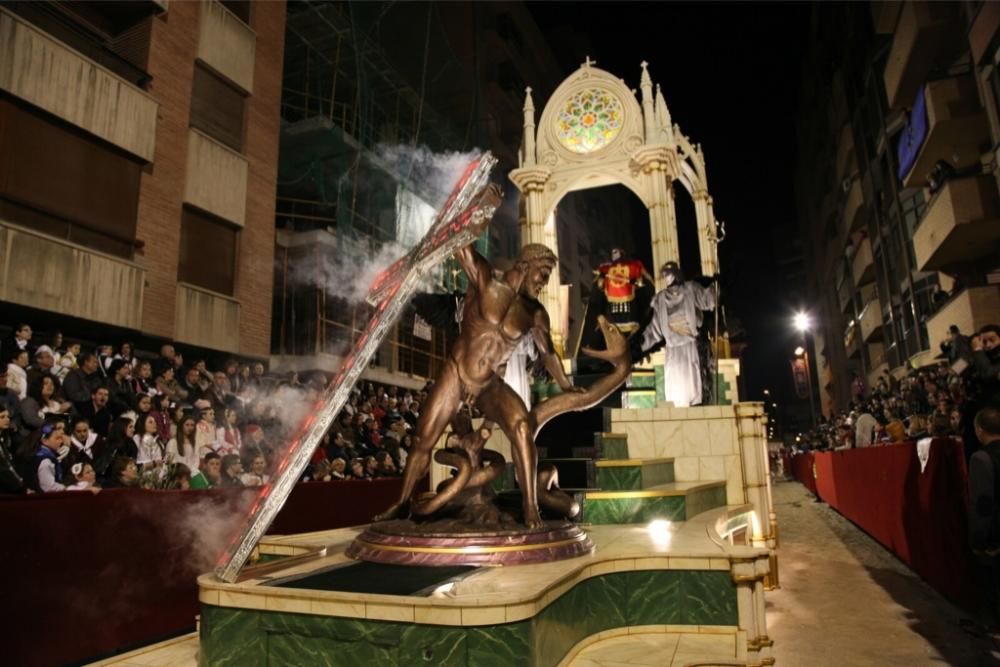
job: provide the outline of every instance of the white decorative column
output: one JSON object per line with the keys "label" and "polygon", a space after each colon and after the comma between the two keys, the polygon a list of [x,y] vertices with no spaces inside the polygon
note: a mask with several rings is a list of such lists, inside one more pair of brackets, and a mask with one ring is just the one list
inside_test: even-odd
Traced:
{"label": "white decorative column", "polygon": [[701,189],[691,194],[695,207],[702,274],[706,276],[716,275],[718,271],[716,240],[716,229],[712,199],[707,190]]}
{"label": "white decorative column", "polygon": [[634,168],[641,171],[649,214],[653,260],[652,271],[655,277],[657,291],[664,288],[659,274],[659,268],[667,261],[679,262],[679,251],[674,194],[672,184],[677,172],[677,157],[676,150],[663,144],[639,148],[631,156],[631,163]]}

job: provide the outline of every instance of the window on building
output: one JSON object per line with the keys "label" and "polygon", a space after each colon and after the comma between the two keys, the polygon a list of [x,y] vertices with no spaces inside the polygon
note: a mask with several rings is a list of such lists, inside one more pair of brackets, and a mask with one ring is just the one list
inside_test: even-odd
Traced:
{"label": "window on building", "polygon": [[178,273],[178,280],[219,293],[227,295],[234,295],[239,233],[236,228],[225,222],[194,209],[185,207],[182,214],[181,236]]}
{"label": "window on building", "polygon": [[245,97],[243,93],[201,64],[195,64],[191,103],[190,125],[237,151],[242,151],[243,147],[245,104]]}
{"label": "window on building", "polygon": [[133,256],[140,180],[142,162],[80,131],[42,113],[0,96],[0,218],[93,249],[129,259]]}

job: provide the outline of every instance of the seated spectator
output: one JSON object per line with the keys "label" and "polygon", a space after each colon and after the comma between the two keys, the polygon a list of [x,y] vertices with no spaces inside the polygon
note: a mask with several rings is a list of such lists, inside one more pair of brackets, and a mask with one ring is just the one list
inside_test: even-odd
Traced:
{"label": "seated spectator", "polygon": [[25,398],[27,394],[27,378],[26,369],[28,365],[29,355],[26,350],[18,350],[10,357],[7,366],[7,387],[18,394],[19,400]]}
{"label": "seated spectator", "polygon": [[221,455],[238,454],[242,449],[242,439],[237,425],[238,415],[237,411],[231,407],[226,407],[224,410],[224,417],[223,424],[216,429],[215,439],[216,445],[216,451]]}
{"label": "seated spectator", "polygon": [[183,365],[183,359],[181,355],[177,354],[175,347],[171,344],[165,344],[161,346],[160,354],[160,358],[173,367],[178,371]]}
{"label": "seated spectator", "polygon": [[134,422],[127,417],[117,418],[109,429],[108,436],[105,441],[105,445],[99,456],[95,461],[95,468],[100,479],[105,480],[111,476],[111,467],[115,460],[121,458],[126,458],[134,461],[138,454],[138,449],[133,439],[135,433]]}
{"label": "seated spectator", "polygon": [[85,418],[77,417],[71,421],[71,433],[70,442],[72,449],[70,458],[77,462],[83,461],[93,463],[104,444],[96,433],[90,429],[89,421]]}
{"label": "seated spectator", "polygon": [[30,382],[27,396],[20,403],[19,412],[22,422],[25,427],[33,430],[41,427],[49,415],[68,415],[72,407],[68,402],[60,400],[57,392],[56,379],[51,376],[35,375]]}
{"label": "seated spectator", "polygon": [[884,428],[891,442],[903,442],[906,438],[906,427],[900,419],[895,411],[887,409],[885,413],[886,423]]}
{"label": "seated spectator", "polygon": [[171,489],[186,490],[190,489],[191,479],[192,479],[191,470],[188,466],[182,463],[176,463],[171,466],[170,470],[169,483],[167,488]]}
{"label": "seated spectator", "polygon": [[403,412],[403,417],[410,426],[411,428],[415,428],[419,417],[419,410],[420,404],[416,401],[411,401],[408,408]]}
{"label": "seated spectator", "polygon": [[104,484],[104,488],[121,488],[138,487],[139,483],[139,472],[135,460],[127,456],[116,456],[113,460],[109,469],[108,475]]}
{"label": "seated spectator", "polygon": [[159,394],[167,396],[171,402],[183,402],[189,399],[190,392],[181,386],[175,377],[176,370],[170,365],[166,363],[159,363],[157,369],[155,381],[155,389]]}
{"label": "seated spectator", "polygon": [[145,471],[147,467],[157,467],[164,461],[166,445],[159,437],[158,426],[154,417],[150,413],[140,417],[136,432],[133,438],[137,447],[136,463]]}
{"label": "seated spectator", "polygon": [[123,361],[132,369],[136,368],[138,361],[133,354],[133,347],[132,343],[126,341],[121,344],[118,353],[113,356],[113,360],[119,360]]}
{"label": "seated spectator", "polygon": [[17,351],[25,351],[30,355],[33,349],[30,343],[33,335],[32,329],[29,325],[22,323],[15,326],[12,336],[4,340],[0,349],[7,358],[13,357]]}
{"label": "seated spectator", "polygon": [[110,376],[108,372],[111,364],[114,360],[114,353],[112,345],[99,345],[96,350],[99,370],[104,378],[106,379]]}
{"label": "seated spectator", "polygon": [[[184,401],[192,405],[205,397],[205,391],[201,381],[201,377],[199,368],[193,367],[186,370],[183,380],[178,383],[177,400]],[[164,370],[171,367],[169,365],[165,365]]]}
{"label": "seated spectator", "polygon": [[7,385],[8,373],[6,365],[0,364],[0,408],[5,408],[9,411],[12,422],[12,429],[19,430],[21,427],[19,415],[19,409],[21,398],[18,393],[11,389]]}
{"label": "seated spectator", "polygon": [[134,410],[138,415],[145,415],[151,413],[153,408],[153,396],[142,394],[144,395],[137,395],[135,399]]}
{"label": "seated spectator", "polygon": [[153,377],[151,361],[145,360],[140,361],[136,360],[132,374],[132,383],[135,394],[140,395],[148,395],[155,396],[161,393],[157,387]]}
{"label": "seated spectator", "polygon": [[346,462],[344,458],[340,457],[336,457],[330,460],[330,475],[332,480],[340,480],[347,479],[346,466]]}
{"label": "seated spectator", "polygon": [[364,462],[364,467],[365,475],[370,478],[379,477],[380,467],[379,460],[374,456],[369,456],[365,457]]}
{"label": "seated spectator", "polygon": [[78,360],[81,350],[81,346],[79,342],[70,342],[67,346],[66,350],[60,355],[56,365],[58,365],[57,374],[61,382],[65,382],[66,378],[72,370],[78,368]]}
{"label": "seated spectator", "polygon": [[216,442],[215,409],[207,399],[201,399],[194,405],[198,412],[199,418],[196,424],[196,440],[199,456],[203,458],[209,451],[213,452],[217,449]]}
{"label": "seated spectator", "polygon": [[242,463],[239,456],[235,454],[227,454],[221,458],[221,486],[226,487],[240,487],[242,484],[240,477],[243,473]]}
{"label": "seated spectator", "polygon": [[173,436],[173,431],[170,410],[170,399],[165,395],[161,394],[151,395],[152,408],[149,413],[156,421],[158,434],[163,443],[167,443]]}
{"label": "seated spectator", "polygon": [[28,488],[18,470],[15,462],[11,413],[7,407],[0,405],[0,493],[21,495],[28,492]]}
{"label": "seated spectator", "polygon": [[135,406],[136,396],[131,378],[131,367],[123,359],[114,359],[108,369],[108,381],[109,401],[108,406],[113,416],[117,417],[130,410]]}
{"label": "seated spectator", "polygon": [[192,416],[184,416],[178,426],[176,436],[167,442],[166,456],[168,461],[185,465],[189,470],[198,469],[200,464],[200,459],[195,435],[196,429],[196,422]]}
{"label": "seated spectator", "polygon": [[86,462],[75,462],[68,469],[63,471],[64,481],[68,491],[83,490],[90,490],[95,493],[100,490],[97,484],[96,472],[91,464]]}
{"label": "seated spectator", "polygon": [[398,471],[394,461],[391,455],[388,451],[382,450],[374,456],[376,464],[374,476],[379,477],[392,477],[398,475]]}
{"label": "seated spectator", "polygon": [[266,461],[263,455],[255,455],[252,459],[244,461],[244,467],[248,470],[239,478],[244,486],[259,486],[265,484],[269,481],[269,475],[266,474]]}
{"label": "seated spectator", "polygon": [[213,451],[208,451],[202,459],[199,472],[190,478],[190,489],[206,489],[216,487],[221,485],[221,457]]}
{"label": "seated spectator", "polygon": [[102,375],[99,371],[99,365],[96,355],[89,353],[83,353],[79,359],[79,367],[71,369],[63,382],[63,392],[67,399],[77,405],[87,402],[92,396],[94,389],[102,385],[103,381]]}
{"label": "seated spectator", "polygon": [[47,377],[56,377],[57,373],[55,366],[55,358],[52,349],[46,345],[42,345],[35,350],[34,363],[26,369],[27,379],[30,388],[33,378],[42,376]]}
{"label": "seated spectator", "polygon": [[229,381],[224,371],[218,371],[213,374],[213,382],[206,393],[206,397],[220,414],[229,403],[232,398],[232,395],[229,390]]}
{"label": "seated spectator", "polygon": [[[354,449],[345,439],[342,432],[335,432],[329,445],[326,449],[326,456],[331,461],[336,458],[342,458],[346,461],[358,457]],[[326,435],[329,437],[329,433]]]}
{"label": "seated spectator", "polygon": [[350,477],[353,479],[366,479],[370,478],[365,469],[365,460],[361,458],[356,458],[351,461],[351,470]]}
{"label": "seated spectator", "polygon": [[101,436],[107,438],[113,418],[110,411],[107,407],[109,396],[108,390],[102,386],[97,386],[92,391],[89,399],[85,402],[75,404],[76,410],[79,415],[88,419],[91,429]]}
{"label": "seated spectator", "polygon": [[62,431],[58,430],[55,424],[46,423],[39,429],[39,446],[35,453],[33,458],[28,464],[25,478],[30,488],[37,492],[47,493],[67,490],[63,480],[60,451],[64,446]]}

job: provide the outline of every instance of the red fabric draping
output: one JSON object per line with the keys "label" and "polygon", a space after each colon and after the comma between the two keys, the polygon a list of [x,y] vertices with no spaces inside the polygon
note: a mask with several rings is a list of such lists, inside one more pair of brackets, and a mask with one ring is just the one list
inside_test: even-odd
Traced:
{"label": "red fabric draping", "polygon": [[[192,629],[198,609],[196,575],[210,569],[218,545],[204,535],[229,533],[239,520],[238,510],[254,496],[253,489],[219,489],[204,491],[152,491],[112,488],[95,496],[86,492],[36,495],[22,498],[0,496],[0,524],[5,534],[0,556],[0,568],[5,580],[0,626],[4,635],[3,664],[25,666],[77,663],[151,642]],[[298,484],[272,525],[271,533],[307,532],[361,524],[389,506],[402,491],[400,478]]]}
{"label": "red fabric draping", "polygon": [[[802,453],[793,459],[793,475],[823,500],[891,551],[933,587],[949,598],[963,604],[971,604],[974,599],[972,560],[968,549],[966,517],[967,472],[963,446],[955,440],[941,439],[932,442],[926,470],[921,472],[915,444],[911,443],[834,452]],[[811,477],[815,464],[815,480]]]}

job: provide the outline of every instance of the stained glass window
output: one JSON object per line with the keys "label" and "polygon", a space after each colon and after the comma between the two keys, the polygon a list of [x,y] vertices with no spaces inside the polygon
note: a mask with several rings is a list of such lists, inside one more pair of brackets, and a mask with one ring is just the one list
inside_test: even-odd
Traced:
{"label": "stained glass window", "polygon": [[617,136],[621,129],[624,111],[620,100],[610,92],[595,88],[580,91],[568,100],[560,111],[556,123],[558,139],[563,146],[576,153],[584,154],[596,151],[608,145]]}

